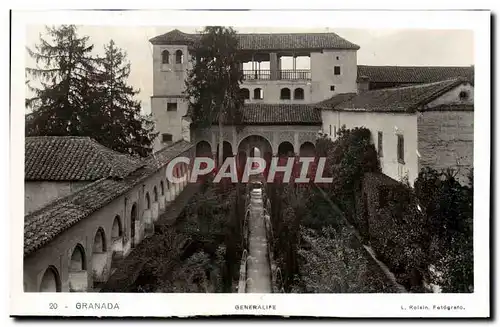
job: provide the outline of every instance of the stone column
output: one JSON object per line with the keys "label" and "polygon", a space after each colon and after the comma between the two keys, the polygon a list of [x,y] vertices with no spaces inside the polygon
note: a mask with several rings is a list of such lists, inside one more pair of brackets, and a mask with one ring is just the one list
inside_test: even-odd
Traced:
{"label": "stone column", "polygon": [[278,58],[277,53],[273,52],[271,52],[270,55],[270,79],[273,80],[277,80],[278,78],[278,74],[279,66],[278,68],[279,63],[278,62]]}

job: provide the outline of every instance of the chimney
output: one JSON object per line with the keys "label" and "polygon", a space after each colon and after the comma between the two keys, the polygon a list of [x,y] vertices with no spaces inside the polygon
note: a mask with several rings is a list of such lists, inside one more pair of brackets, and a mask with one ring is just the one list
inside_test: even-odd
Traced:
{"label": "chimney", "polygon": [[357,94],[365,92],[369,90],[369,77],[365,76],[359,76],[357,82]]}

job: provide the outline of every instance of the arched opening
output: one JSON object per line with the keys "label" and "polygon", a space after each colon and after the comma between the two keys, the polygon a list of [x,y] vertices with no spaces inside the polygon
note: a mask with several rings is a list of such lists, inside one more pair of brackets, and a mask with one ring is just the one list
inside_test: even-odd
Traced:
{"label": "arched opening", "polygon": [[238,173],[240,181],[243,176],[246,164],[247,158],[251,156],[255,156],[263,158],[266,160],[266,167],[264,173],[267,179],[267,174],[270,164],[273,153],[271,143],[267,139],[262,136],[258,135],[249,135],[240,141],[238,148]]}
{"label": "arched opening", "polygon": [[263,89],[261,88],[256,88],[256,90],[255,88],[253,92],[254,96],[254,99],[257,100],[262,100],[263,98]]}
{"label": "arched opening", "polygon": [[[212,152],[211,145],[206,141],[201,141],[196,144],[196,157],[199,158],[212,158]],[[201,182],[201,181],[205,180],[207,175],[202,175],[204,176],[197,176],[197,182]],[[200,165],[200,169],[206,169],[208,166],[208,164],[204,162],[203,161]]]}
{"label": "arched opening", "polygon": [[[316,158],[315,147],[314,143],[308,142],[304,142],[300,147],[299,153],[302,158],[308,157],[311,158]],[[316,171],[317,161],[315,160],[307,165],[308,169],[307,176],[310,180],[314,180]],[[299,174],[302,170],[302,163],[298,163],[297,169]]]}
{"label": "arched opening", "polygon": [[101,253],[106,252],[105,234],[103,229],[100,227],[97,231],[94,238],[93,249],[93,253]]}
{"label": "arched opening", "polygon": [[135,247],[136,243],[135,237],[136,231],[137,210],[137,207],[135,203],[132,205],[131,212],[131,247]]}
{"label": "arched opening", "polygon": [[106,251],[106,244],[105,233],[103,228],[99,227],[95,235],[93,244],[92,259],[92,276],[93,286],[96,287],[97,283],[107,281],[107,272],[106,265],[107,267],[108,257]]}
{"label": "arched opening", "polygon": [[77,244],[73,250],[70,262],[70,266],[69,270],[72,271],[79,271],[86,270],[85,253],[83,246],[81,244]]}
{"label": "arched opening", "polygon": [[291,98],[291,92],[289,88],[282,88],[280,92],[280,99],[283,100],[290,100]]}
{"label": "arched opening", "polygon": [[42,278],[40,285],[39,291],[42,292],[61,292],[61,283],[60,279],[59,274],[56,268],[52,266],[49,266],[46,270]]}
{"label": "arched opening", "polygon": [[315,146],[313,143],[309,142],[304,142],[300,147],[300,152],[299,152],[301,157],[314,157],[315,155]]}
{"label": "arched opening", "polygon": [[300,88],[296,88],[294,91],[294,99],[297,100],[303,100],[304,98],[304,89]]}
{"label": "arched opening", "polygon": [[287,157],[294,156],[294,148],[292,144],[290,142],[286,141],[280,144],[278,148],[278,156],[283,157],[281,156]]}
{"label": "arched opening", "polygon": [[154,202],[158,202],[158,193],[157,188],[155,185],[153,189],[154,198]]}
{"label": "arched opening", "polygon": [[160,183],[160,192],[161,196],[164,196],[165,195],[164,191],[165,193],[164,187],[164,183],[162,180]]}
{"label": "arched opening", "polygon": [[[232,157],[233,155],[232,144],[227,141],[223,141],[223,163],[228,157]],[[217,144],[217,160],[219,157],[219,149]]]}
{"label": "arched opening", "polygon": [[169,64],[170,58],[170,54],[168,50],[164,50],[163,52],[162,50],[162,63],[165,64]]}
{"label": "arched opening", "polygon": [[120,216],[118,215],[116,215],[112,226],[112,231],[111,235],[112,239],[113,240],[117,239],[123,236],[123,231]]}
{"label": "arched opening", "polygon": [[243,99],[247,100],[250,99],[250,93],[249,89],[245,88],[243,88],[242,87],[241,92]]}
{"label": "arched opening", "polygon": [[151,208],[151,204],[149,192],[146,192],[145,199],[146,209],[150,209]]}
{"label": "arched opening", "polygon": [[117,258],[122,256],[123,254],[123,231],[122,226],[121,219],[119,215],[116,215],[112,226],[111,234],[112,252],[112,266],[116,262]]}
{"label": "arched opening", "polygon": [[196,144],[196,157],[200,157],[211,158],[212,156],[212,152],[211,145],[206,141],[201,141]]}
{"label": "arched opening", "polygon": [[176,58],[176,64],[182,64],[183,62],[183,52],[181,50],[177,50],[175,54]]}
{"label": "arched opening", "polygon": [[73,251],[70,260],[68,281],[69,279],[69,288],[70,292],[83,292],[87,291],[88,285],[88,279],[86,261],[85,250],[81,244],[77,244]]}

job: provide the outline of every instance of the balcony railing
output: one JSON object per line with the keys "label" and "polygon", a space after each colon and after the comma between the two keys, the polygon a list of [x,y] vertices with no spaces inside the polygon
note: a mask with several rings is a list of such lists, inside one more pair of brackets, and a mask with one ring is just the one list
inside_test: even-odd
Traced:
{"label": "balcony railing", "polygon": [[271,80],[271,71],[269,70],[243,70],[243,76],[244,80]]}
{"label": "balcony railing", "polygon": [[271,70],[243,70],[243,76],[244,80],[275,80],[273,79],[282,80],[311,80],[311,70],[281,70],[277,71],[276,77],[271,76]]}

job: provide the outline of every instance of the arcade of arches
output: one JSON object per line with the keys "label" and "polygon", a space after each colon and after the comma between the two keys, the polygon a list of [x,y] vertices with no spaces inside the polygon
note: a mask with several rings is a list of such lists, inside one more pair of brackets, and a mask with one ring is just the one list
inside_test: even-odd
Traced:
{"label": "arcade of arches", "polygon": [[[258,126],[244,126],[243,130],[238,132],[234,126],[224,126],[223,133],[223,157],[235,156],[246,151],[249,156],[251,148],[258,148],[262,155],[267,154],[272,156],[285,155],[289,156],[298,155],[304,150],[308,153],[313,149],[321,126],[299,125],[282,126],[280,125]],[[219,132],[218,127],[214,126],[213,127],[195,131],[192,141],[196,144],[196,156],[201,157],[210,157],[216,159],[218,156]]]}
{"label": "arcade of arches", "polygon": [[[246,127],[247,131],[243,133],[236,133],[232,131],[224,133],[225,138],[223,142],[223,160],[229,157],[236,157],[236,161],[238,176],[240,180],[248,157],[258,157],[263,158],[266,162],[266,169],[264,173],[267,177],[267,171],[273,157],[287,157],[302,156],[315,157],[315,147],[314,145],[317,135],[315,128],[299,126],[297,131],[263,131],[261,127],[253,133],[249,127]],[[218,129],[215,128],[211,131],[205,131],[205,133],[200,133],[196,139],[196,157],[206,157],[218,160]]]}

